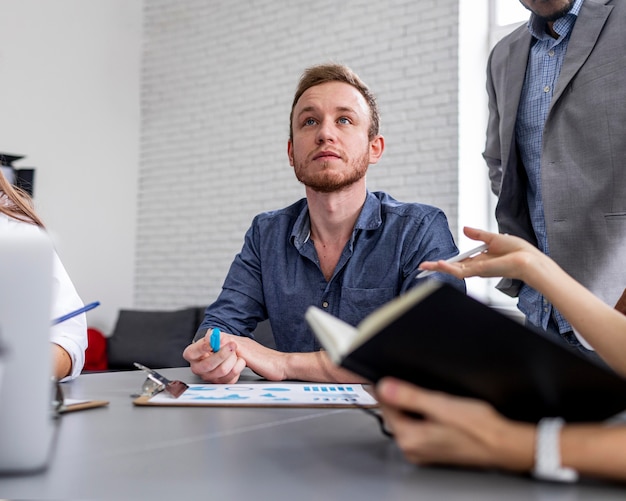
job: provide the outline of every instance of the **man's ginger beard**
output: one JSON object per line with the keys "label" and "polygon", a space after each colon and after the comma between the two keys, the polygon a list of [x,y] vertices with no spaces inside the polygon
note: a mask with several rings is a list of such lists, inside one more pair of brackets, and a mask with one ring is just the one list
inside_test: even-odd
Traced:
{"label": "man's ginger beard", "polygon": [[[328,162],[324,161],[322,169],[315,172],[311,172],[308,161],[299,162],[294,158],[294,171],[297,178],[301,183],[317,192],[325,193],[329,193],[340,190],[357,182],[365,176],[369,165],[369,151],[353,160],[348,164],[345,170],[340,171],[332,170],[327,170]],[[333,160],[334,163],[340,160]]]}

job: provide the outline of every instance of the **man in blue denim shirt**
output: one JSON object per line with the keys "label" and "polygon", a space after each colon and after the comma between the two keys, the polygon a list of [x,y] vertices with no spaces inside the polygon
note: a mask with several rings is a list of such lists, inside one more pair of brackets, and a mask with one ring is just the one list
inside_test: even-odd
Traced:
{"label": "man in blue denim shirt", "polygon": [[[304,320],[304,312],[309,305],[316,305],[354,325],[375,309],[417,284],[418,265],[423,261],[450,258],[458,253],[443,212],[434,207],[413,203],[401,203],[384,193],[370,193],[366,187],[366,173],[369,165],[378,162],[384,150],[384,139],[379,133],[379,114],[374,96],[350,69],[335,63],[308,68],[302,77],[292,105],[288,157],[298,179],[306,188],[306,197],[287,208],[257,215],[246,235],[243,247],[232,264],[218,299],[208,307],[194,343],[186,348],[183,355],[190,363],[192,372],[213,383],[234,383],[246,366],[269,380],[289,379],[315,381],[355,382],[360,380],[357,376],[334,365],[323,351]],[[277,351],[262,346],[250,337],[258,322],[268,318],[271,324]],[[213,328],[222,330],[220,350],[214,353],[208,340]],[[465,290],[464,281],[438,273],[435,277]]]}

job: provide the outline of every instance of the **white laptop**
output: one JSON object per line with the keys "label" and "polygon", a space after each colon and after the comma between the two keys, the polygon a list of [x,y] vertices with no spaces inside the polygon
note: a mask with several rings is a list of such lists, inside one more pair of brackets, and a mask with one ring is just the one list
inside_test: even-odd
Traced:
{"label": "white laptop", "polygon": [[51,406],[52,398],[52,362],[50,342],[53,249],[49,238],[42,232],[9,233],[0,230],[0,342],[4,347],[0,365],[2,372],[0,379],[0,473],[37,471],[47,466],[54,428]]}

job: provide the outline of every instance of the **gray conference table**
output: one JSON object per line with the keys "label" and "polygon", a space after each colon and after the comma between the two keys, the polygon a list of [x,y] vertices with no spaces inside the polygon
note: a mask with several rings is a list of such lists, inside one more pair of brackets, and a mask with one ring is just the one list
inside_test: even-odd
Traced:
{"label": "gray conference table", "polygon": [[[538,482],[526,477],[497,472],[414,466],[405,461],[393,442],[381,434],[375,419],[359,409],[307,409],[138,407],[133,405],[130,394],[138,391],[146,376],[140,371],[85,374],[64,386],[66,397],[109,400],[110,406],[64,414],[60,419],[48,469],[40,473],[18,476],[0,476],[0,499],[105,499],[109,500],[162,499],[243,499],[302,500],[357,499],[388,500],[407,499],[546,500],[626,499],[626,486],[587,480],[571,486]],[[191,383],[200,382],[187,368],[163,369],[163,375]],[[249,372],[243,380],[250,383],[259,378]]]}

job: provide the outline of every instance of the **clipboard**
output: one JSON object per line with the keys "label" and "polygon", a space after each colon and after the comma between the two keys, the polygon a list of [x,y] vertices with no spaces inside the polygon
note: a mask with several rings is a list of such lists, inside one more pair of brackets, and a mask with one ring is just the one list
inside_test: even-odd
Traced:
{"label": "clipboard", "polygon": [[264,407],[305,408],[375,408],[379,406],[369,390],[363,384],[289,383],[262,382],[264,383],[240,383],[228,385],[220,384],[191,384],[187,390],[176,399],[166,392],[161,392],[153,396],[145,395],[140,396],[133,401],[134,405],[141,406],[196,407]]}

